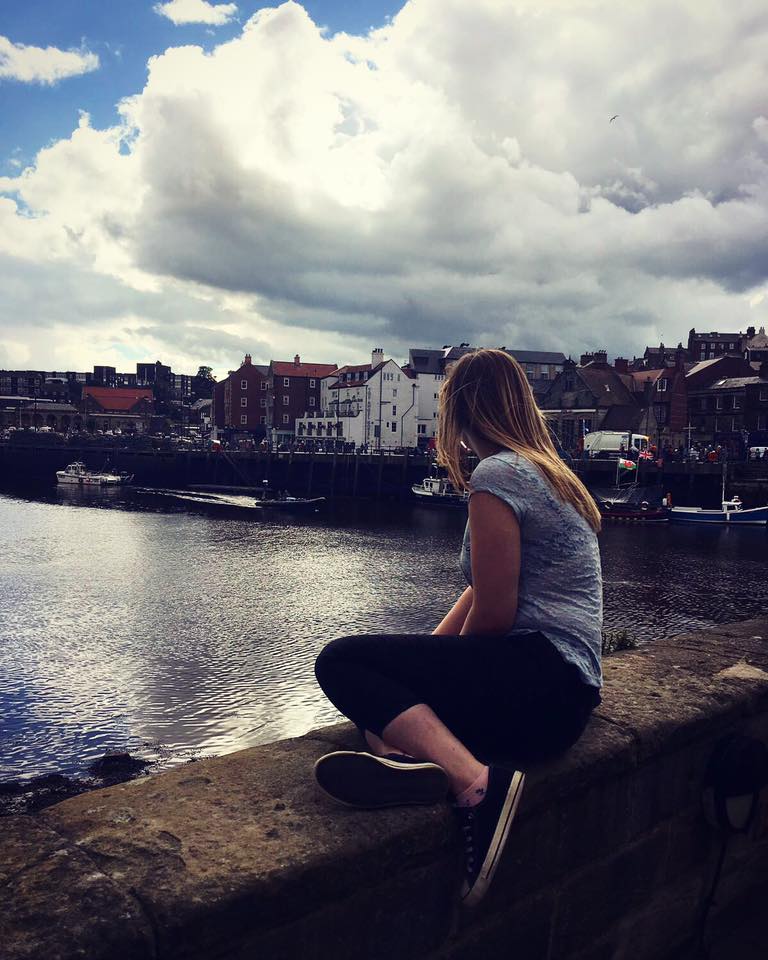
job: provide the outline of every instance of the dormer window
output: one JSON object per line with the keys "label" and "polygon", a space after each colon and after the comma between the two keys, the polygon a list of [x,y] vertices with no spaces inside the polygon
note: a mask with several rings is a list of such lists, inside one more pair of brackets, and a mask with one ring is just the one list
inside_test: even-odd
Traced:
{"label": "dormer window", "polygon": [[668,383],[667,379],[659,379],[657,382],[657,392],[665,392],[667,389],[667,383]]}

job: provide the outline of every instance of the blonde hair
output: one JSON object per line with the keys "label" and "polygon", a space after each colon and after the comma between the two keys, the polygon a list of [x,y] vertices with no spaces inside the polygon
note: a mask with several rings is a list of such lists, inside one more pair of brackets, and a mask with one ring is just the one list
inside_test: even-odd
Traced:
{"label": "blonde hair", "polygon": [[438,462],[446,468],[453,483],[459,489],[466,489],[470,483],[462,448],[462,435],[467,431],[493,445],[514,451],[532,463],[550,484],[561,501],[572,505],[596,533],[601,528],[600,514],[594,500],[578,477],[561,459],[556,450],[543,415],[537,406],[529,383],[518,362],[506,352],[498,349],[481,349],[464,355],[449,370],[440,393],[437,445]]}

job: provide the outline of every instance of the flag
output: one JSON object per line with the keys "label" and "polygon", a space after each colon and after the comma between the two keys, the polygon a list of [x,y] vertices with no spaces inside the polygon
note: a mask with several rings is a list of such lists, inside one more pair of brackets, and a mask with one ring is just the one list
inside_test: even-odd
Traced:
{"label": "flag", "polygon": [[626,470],[634,470],[637,468],[637,464],[634,461],[621,458],[619,460],[619,468]]}

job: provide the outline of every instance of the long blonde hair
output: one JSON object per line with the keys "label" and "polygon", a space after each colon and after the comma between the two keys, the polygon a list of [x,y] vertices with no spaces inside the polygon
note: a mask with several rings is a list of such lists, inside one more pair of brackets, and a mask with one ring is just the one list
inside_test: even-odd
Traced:
{"label": "long blonde hair", "polygon": [[467,489],[469,481],[465,458],[462,451],[462,436],[467,431],[493,445],[514,451],[535,465],[550,484],[561,501],[571,504],[596,532],[601,528],[600,514],[594,500],[578,477],[560,458],[552,441],[544,416],[536,405],[530,385],[518,362],[505,351],[496,349],[481,349],[464,355],[450,369],[440,393],[437,445],[438,462],[446,468],[453,483],[459,489]]}

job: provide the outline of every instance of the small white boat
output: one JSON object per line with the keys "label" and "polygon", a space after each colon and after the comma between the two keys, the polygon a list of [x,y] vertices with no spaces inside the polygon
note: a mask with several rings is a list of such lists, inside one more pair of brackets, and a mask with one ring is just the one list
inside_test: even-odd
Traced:
{"label": "small white boat", "polygon": [[254,497],[252,506],[258,509],[301,510],[305,508],[317,508],[319,504],[324,503],[326,499],[325,497],[306,498],[294,497],[288,494],[288,490],[278,491],[269,488],[268,482],[264,481],[258,495]]}
{"label": "small white boat", "polygon": [[446,477],[425,477],[421,484],[414,484],[411,489],[413,493],[423,501],[437,504],[466,505],[469,498],[468,492],[458,492],[453,485]]}
{"label": "small white boat", "polygon": [[133,476],[126,473],[113,474],[113,473],[88,471],[84,463],[76,462],[68,465],[64,470],[56,471],[57,482],[61,484],[69,484],[81,486],[113,486],[126,484],[132,482]]}

